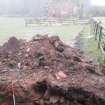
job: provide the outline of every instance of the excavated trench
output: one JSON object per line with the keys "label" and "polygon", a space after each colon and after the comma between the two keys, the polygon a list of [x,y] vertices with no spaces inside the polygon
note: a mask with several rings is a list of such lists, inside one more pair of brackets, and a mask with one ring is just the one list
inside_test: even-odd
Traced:
{"label": "excavated trench", "polygon": [[9,41],[2,46],[0,48],[0,105],[15,105],[13,104],[20,105],[105,105],[105,67],[104,65],[95,65],[88,61],[86,59],[82,54],[82,53],[79,49],[73,48],[65,44],[56,36],[51,37],[38,35],[37,36],[32,39],[32,40],[28,42],[24,40],[19,40],[14,37],[10,38]]}

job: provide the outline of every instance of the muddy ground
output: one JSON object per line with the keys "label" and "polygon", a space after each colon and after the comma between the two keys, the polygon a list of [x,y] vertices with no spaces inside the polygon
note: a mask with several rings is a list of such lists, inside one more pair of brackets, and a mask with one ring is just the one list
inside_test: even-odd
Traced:
{"label": "muddy ground", "polygon": [[15,105],[13,104],[20,105],[105,105],[105,66],[103,65],[94,65],[83,56],[83,52],[82,52],[78,49],[70,47],[71,46],[66,45],[56,36],[51,37],[38,35],[37,36],[32,39],[32,40],[27,42],[26,40],[19,40],[14,37],[10,38],[7,43],[0,47],[0,105]]}

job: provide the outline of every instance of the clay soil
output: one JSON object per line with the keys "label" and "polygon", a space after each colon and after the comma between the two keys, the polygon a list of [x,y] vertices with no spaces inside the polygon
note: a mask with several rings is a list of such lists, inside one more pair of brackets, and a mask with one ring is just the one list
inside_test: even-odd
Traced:
{"label": "clay soil", "polygon": [[7,43],[0,47],[0,105],[15,105],[13,104],[20,105],[105,105],[105,66],[103,65],[95,65],[88,61],[87,61],[80,50],[75,48],[75,49],[65,44],[56,36],[51,37],[38,35],[31,40],[32,41],[19,40],[14,37],[10,38]]}

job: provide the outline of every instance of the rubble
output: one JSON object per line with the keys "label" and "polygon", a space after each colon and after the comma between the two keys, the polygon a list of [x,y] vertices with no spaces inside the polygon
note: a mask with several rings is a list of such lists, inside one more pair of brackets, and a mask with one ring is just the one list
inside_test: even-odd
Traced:
{"label": "rubble", "polygon": [[[14,37],[10,38],[9,41],[2,46],[0,48],[0,105],[13,105],[13,94],[14,92],[14,96],[16,104],[17,105],[105,105],[105,79],[104,66],[99,67],[98,65],[95,65],[86,60],[86,59],[83,55],[79,49],[75,49],[69,46],[64,44],[59,38],[58,36],[52,36],[52,37],[37,35],[37,36],[32,39],[32,40],[28,42],[24,40],[19,40]],[[100,70],[101,73],[99,73],[99,68]]]}

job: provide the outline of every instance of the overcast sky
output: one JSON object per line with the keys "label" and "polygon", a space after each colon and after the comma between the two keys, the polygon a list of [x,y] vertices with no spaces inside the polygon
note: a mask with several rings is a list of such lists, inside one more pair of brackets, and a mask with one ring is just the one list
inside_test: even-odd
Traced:
{"label": "overcast sky", "polygon": [[101,6],[105,6],[105,0],[91,0],[92,5]]}
{"label": "overcast sky", "polygon": [[[18,3],[22,1],[26,1],[24,0],[0,0],[0,5],[5,4],[3,5],[8,5],[8,2],[9,4],[13,2]],[[96,5],[103,6],[104,5],[105,7],[105,0],[90,0],[92,4],[92,5]],[[50,1],[48,0],[34,0],[34,4],[36,1],[36,5],[39,1],[41,4],[47,1]],[[28,1],[30,2],[30,0],[25,0]]]}

